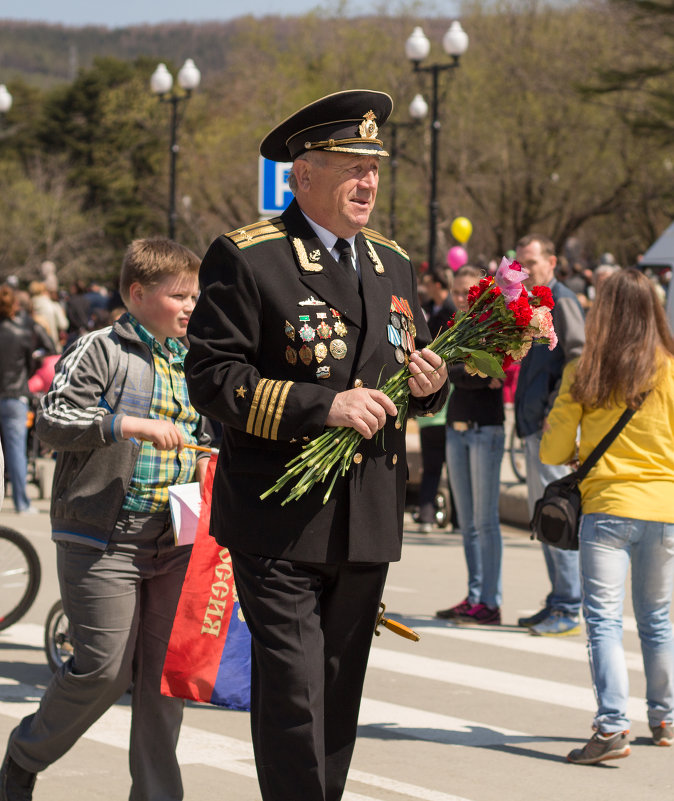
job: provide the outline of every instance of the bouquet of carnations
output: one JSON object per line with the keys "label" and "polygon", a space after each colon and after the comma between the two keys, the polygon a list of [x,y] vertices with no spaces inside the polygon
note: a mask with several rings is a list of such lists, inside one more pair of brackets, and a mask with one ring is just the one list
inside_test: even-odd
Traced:
{"label": "bouquet of carnations", "polygon": [[[494,277],[485,277],[468,292],[468,311],[456,313],[445,330],[427,346],[448,364],[464,363],[468,372],[485,377],[504,378],[504,368],[526,356],[533,343],[545,343],[551,351],[557,343],[551,315],[554,302],[549,288],[536,286],[529,293],[521,284],[529,275],[518,262],[504,258]],[[296,480],[282,505],[301,497],[318,483],[329,482],[322,503],[327,502],[338,477],[346,474],[363,437],[353,428],[337,427],[327,429],[303,448],[302,452],[286,465],[287,470],[275,484],[260,497],[264,499],[283,488],[289,482]],[[379,387],[396,405],[398,412],[395,426],[401,428],[407,413],[410,393],[408,381],[412,374],[405,365]]]}

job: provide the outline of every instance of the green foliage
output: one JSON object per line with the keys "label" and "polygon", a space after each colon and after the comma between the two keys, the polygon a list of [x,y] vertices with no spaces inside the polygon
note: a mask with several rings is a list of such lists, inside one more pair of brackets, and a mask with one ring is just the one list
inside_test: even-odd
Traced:
{"label": "green foliage", "polygon": [[[186,57],[195,57],[203,76],[199,91],[180,106],[177,188],[178,239],[203,254],[213,237],[256,219],[258,143],[270,128],[294,110],[321,95],[347,88],[372,87],[391,93],[395,104],[392,121],[408,123],[407,106],[418,91],[430,102],[430,75],[414,72],[404,56],[404,43],[415,25],[422,24],[433,46],[429,61],[446,62],[439,43],[450,20],[419,17],[417,5],[383,1],[371,17],[353,17],[348,3],[326,6],[302,17],[241,17],[228,23],[143,27],[115,30],[0,23],[0,74],[14,96],[14,106],[0,126],[0,177],[6,190],[0,200],[0,214],[7,223],[0,234],[0,271],[31,273],[45,257],[56,261],[62,274],[115,275],[125,246],[134,237],[166,233],[169,186],[170,107],[149,92],[149,77],[160,59],[175,73]],[[440,74],[439,255],[453,245],[450,223],[458,215],[472,219],[474,232],[468,246],[471,262],[500,256],[532,228],[551,236],[560,248],[571,239],[590,257],[609,249],[627,264],[656,237],[674,215],[674,189],[669,178],[674,160],[669,132],[674,116],[674,93],[670,87],[674,58],[674,0],[589,0],[572,4],[479,0],[465,5],[462,21],[471,43],[458,68]],[[416,127],[399,128],[396,204],[397,238],[417,263],[427,258],[430,119]],[[373,227],[389,234],[390,167],[384,162]]]}

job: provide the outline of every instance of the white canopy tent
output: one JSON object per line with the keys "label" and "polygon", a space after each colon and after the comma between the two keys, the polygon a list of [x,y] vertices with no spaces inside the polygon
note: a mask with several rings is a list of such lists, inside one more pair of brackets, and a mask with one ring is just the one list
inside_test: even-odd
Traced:
{"label": "white canopy tent", "polygon": [[[644,254],[640,264],[641,268],[652,267],[659,268],[666,267],[670,269],[674,275],[674,224],[673,222]],[[672,282],[670,282],[667,298],[666,310],[670,326],[674,332],[674,292],[672,289]]]}

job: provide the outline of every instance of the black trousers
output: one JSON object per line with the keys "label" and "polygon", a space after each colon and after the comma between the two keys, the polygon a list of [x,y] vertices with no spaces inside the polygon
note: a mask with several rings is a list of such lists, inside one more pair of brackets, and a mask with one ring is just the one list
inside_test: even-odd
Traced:
{"label": "black trousers", "polygon": [[251,728],[262,801],[338,801],[342,796],[357,733],[357,721],[367,661],[388,567],[388,563],[348,563],[329,565],[287,561],[231,551],[238,596],[252,636]]}

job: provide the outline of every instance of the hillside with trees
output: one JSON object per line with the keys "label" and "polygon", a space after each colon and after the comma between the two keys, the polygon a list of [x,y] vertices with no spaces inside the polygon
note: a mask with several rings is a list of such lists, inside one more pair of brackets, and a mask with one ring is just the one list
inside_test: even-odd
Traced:
{"label": "hillside with trees", "polygon": [[[168,110],[149,90],[149,77],[160,60],[175,72],[187,57],[195,58],[204,78],[185,109],[179,132],[177,238],[202,254],[214,237],[257,218],[257,145],[269,128],[301,105],[327,93],[357,86],[389,91],[395,102],[393,121],[408,122],[408,104],[418,92],[430,100],[430,77],[414,73],[404,54],[404,43],[415,25],[422,25],[432,44],[431,60],[446,60],[439,43],[451,20],[402,14],[349,18],[338,13],[282,18],[241,17],[229,23],[149,26],[116,30],[0,23],[0,80],[13,94],[14,104],[0,125],[0,219],[0,273],[31,277],[45,258],[57,263],[61,276],[115,277],[125,244],[133,237],[166,233],[169,156]],[[461,22],[471,41],[459,68],[441,76],[438,252],[443,255],[453,244],[449,224],[459,214],[472,220],[474,231],[468,250],[474,263],[504,253],[527,231],[538,229],[591,262],[603,251],[611,250],[622,264],[631,264],[674,217],[674,146],[664,131],[674,123],[674,104],[664,96],[668,73],[655,75],[643,52],[656,53],[658,68],[674,70],[673,15],[667,25],[640,27],[635,19],[644,0],[585,0],[565,4],[515,0],[494,3],[476,0],[465,7]],[[400,128],[396,195],[397,237],[418,264],[427,257],[430,120],[414,128]],[[384,163],[373,226],[389,234],[389,168]],[[665,14],[674,0],[659,0]]]}

